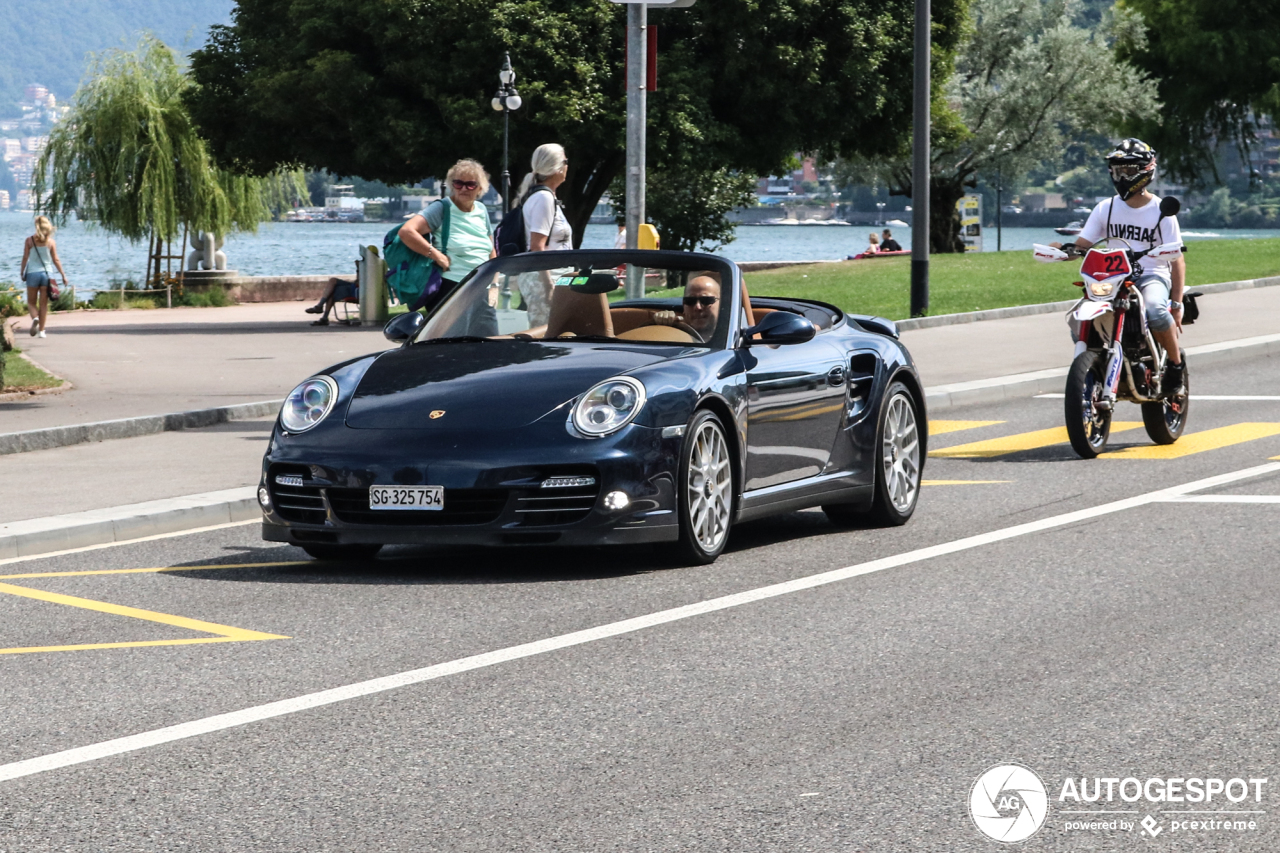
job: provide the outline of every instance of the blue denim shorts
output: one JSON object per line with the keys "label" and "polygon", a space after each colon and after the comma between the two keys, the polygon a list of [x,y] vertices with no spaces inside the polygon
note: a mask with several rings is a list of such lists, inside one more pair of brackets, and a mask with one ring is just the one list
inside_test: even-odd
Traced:
{"label": "blue denim shorts", "polygon": [[50,279],[47,273],[43,271],[28,271],[25,275],[25,282],[27,287],[32,288],[48,287],[50,283]]}

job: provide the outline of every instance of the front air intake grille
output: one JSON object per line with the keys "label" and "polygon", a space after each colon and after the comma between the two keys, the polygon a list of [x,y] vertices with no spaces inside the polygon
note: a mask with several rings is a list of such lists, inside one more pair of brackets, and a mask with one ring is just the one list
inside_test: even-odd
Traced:
{"label": "front air intake grille", "polygon": [[595,505],[600,487],[594,484],[589,486],[568,488],[544,488],[518,493],[515,510],[521,527],[562,525],[574,523],[586,518]]}
{"label": "front air intake grille", "polygon": [[310,482],[308,469],[296,466],[272,466],[268,476],[268,486],[275,512],[285,520],[300,523],[322,525],[326,519],[326,511],[320,487]]}
{"label": "front air intake grille", "polygon": [[368,489],[328,488],[327,494],[336,517],[347,524],[406,526],[474,525],[491,523],[498,519],[507,503],[508,493],[507,489],[445,489],[443,509],[430,511],[412,510],[370,510]]}

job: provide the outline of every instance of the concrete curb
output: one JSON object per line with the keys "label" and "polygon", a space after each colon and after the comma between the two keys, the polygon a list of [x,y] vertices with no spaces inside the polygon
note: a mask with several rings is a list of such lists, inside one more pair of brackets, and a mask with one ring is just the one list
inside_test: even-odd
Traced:
{"label": "concrete curb", "polygon": [[255,486],[232,489],[57,516],[0,524],[0,559],[32,556],[78,548],[139,539],[146,537],[259,518],[262,513],[257,503]]}
{"label": "concrete curb", "polygon": [[[1029,305],[954,314],[899,320],[894,322],[900,331],[906,331],[977,322],[1068,311],[1079,299]],[[1280,285],[1280,276],[1257,279],[1218,283],[1187,287],[1187,290],[1211,294]]]}
{"label": "concrete curb", "polygon": [[0,434],[0,455],[48,449],[84,443],[157,434],[162,432],[206,427],[226,422],[263,417],[277,413],[283,400],[272,400],[183,412],[138,417],[4,434]]}
{"label": "concrete curb", "polygon": [[[930,412],[960,406],[996,402],[1007,399],[1062,391],[1069,366],[1039,371],[934,387],[925,389],[926,405]],[[1280,333],[1186,348],[1192,370],[1200,366],[1253,357],[1280,354]]]}

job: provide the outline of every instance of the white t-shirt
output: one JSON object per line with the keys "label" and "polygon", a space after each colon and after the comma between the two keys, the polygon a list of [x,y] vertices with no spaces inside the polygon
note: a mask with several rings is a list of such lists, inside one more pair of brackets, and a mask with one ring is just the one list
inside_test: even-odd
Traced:
{"label": "white t-shirt", "polygon": [[[1094,243],[1107,237],[1126,240],[1134,251],[1143,251],[1164,243],[1181,242],[1181,232],[1176,216],[1166,218],[1160,221],[1159,206],[1161,199],[1154,196],[1143,206],[1135,209],[1116,196],[1099,203],[1093,210],[1078,237]],[[1155,273],[1167,278],[1170,274],[1169,267],[1172,259],[1144,259],[1140,263],[1145,271]],[[1113,247],[1123,247],[1122,243],[1113,243]]]}
{"label": "white t-shirt", "polygon": [[524,218],[526,245],[531,246],[531,234],[536,233],[548,235],[546,250],[572,250],[572,231],[552,192],[540,190],[531,193],[522,206]]}

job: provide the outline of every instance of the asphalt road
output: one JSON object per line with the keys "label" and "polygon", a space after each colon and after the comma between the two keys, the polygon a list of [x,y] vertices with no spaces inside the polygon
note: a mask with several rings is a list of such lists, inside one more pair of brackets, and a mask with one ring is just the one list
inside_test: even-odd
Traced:
{"label": "asphalt road", "polygon": [[[1061,427],[1061,401],[1040,398],[948,411],[935,436],[926,487],[917,515],[905,528],[840,530],[812,511],[742,526],[713,567],[665,569],[652,552],[387,549],[372,566],[319,566],[294,549],[260,542],[252,525],[0,565],[0,650],[49,649],[0,655],[0,851],[902,851],[1007,849],[980,833],[968,810],[971,785],[990,766],[1014,761],[1036,772],[1048,791],[1048,814],[1025,850],[1274,850],[1280,847],[1277,552],[1280,485],[1280,363],[1264,358],[1194,371],[1197,394],[1270,396],[1269,400],[1195,400],[1178,458],[1154,458],[1141,427],[1114,435],[1115,455],[1084,463],[1044,431]],[[1064,780],[1264,779],[1240,802],[1062,802]],[[130,751],[19,763],[139,734]],[[1190,819],[1241,822],[1243,829],[1189,829]],[[1068,822],[1114,820],[1131,828],[1067,829]],[[245,714],[166,734],[156,731],[235,712]],[[1123,405],[1117,417],[1138,422],[1138,408]]]}

